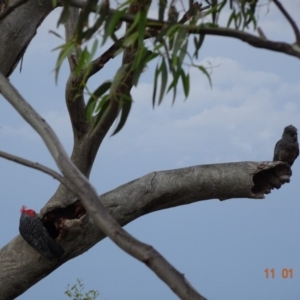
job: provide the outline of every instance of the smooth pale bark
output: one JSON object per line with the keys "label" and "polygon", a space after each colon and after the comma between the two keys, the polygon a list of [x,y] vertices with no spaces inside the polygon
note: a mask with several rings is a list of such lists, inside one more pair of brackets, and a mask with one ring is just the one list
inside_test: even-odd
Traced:
{"label": "smooth pale bark", "polygon": [[[153,172],[119,187],[100,196],[100,200],[107,209],[120,225],[124,225],[139,217],[151,212],[180,205],[184,205],[203,200],[214,199],[244,198],[261,199],[274,187],[279,188],[281,184],[288,181],[292,171],[286,164],[279,162],[237,162],[221,164],[196,166],[168,171]],[[18,236],[0,250],[0,299],[14,299],[65,262],[86,251],[106,236],[99,230],[87,216],[78,199],[73,198],[67,207],[63,207],[50,211],[48,207],[43,212],[45,221],[58,223],[63,228],[59,239],[66,252],[65,256],[58,262],[52,265],[26,244],[22,238]]]}

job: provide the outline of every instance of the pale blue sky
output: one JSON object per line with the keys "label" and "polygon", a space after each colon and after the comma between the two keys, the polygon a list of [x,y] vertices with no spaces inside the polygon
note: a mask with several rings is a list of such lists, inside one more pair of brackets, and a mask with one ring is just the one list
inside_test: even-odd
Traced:
{"label": "pale blue sky", "polygon": [[[112,137],[107,137],[100,150],[90,179],[100,194],[149,172],[201,164],[235,161],[260,161],[272,159],[274,146],[286,125],[292,124],[299,129],[300,62],[295,58],[264,50],[255,49],[242,42],[216,37],[207,37],[200,55],[201,62],[206,65],[210,62],[215,67],[212,74],[213,86],[211,90],[206,78],[196,70],[191,70],[191,91],[189,99],[184,102],[181,90],[175,104],[171,107],[171,99],[168,95],[163,104],[153,110],[151,100],[153,77],[150,69],[143,75],[139,87],[133,93],[135,102],[128,122],[120,133]],[[125,228],[133,235],[154,247],[173,263],[202,294],[211,300],[265,299],[282,300],[299,300],[300,288],[299,195],[300,163],[296,161],[290,183],[266,196],[264,200],[235,199],[222,202],[215,200],[206,201],[153,213],[128,224]],[[77,278],[82,278],[88,289],[98,289],[101,295],[98,299],[116,300],[123,299],[177,299],[167,286],[142,264],[123,252],[109,240],[105,239],[86,253],[70,261],[47,277],[18,298],[22,300],[43,299],[67,299],[64,295],[65,286],[74,284]],[[54,13],[47,18],[25,54],[22,72],[16,70],[10,80],[22,94],[54,128],[69,152],[72,145],[72,136],[64,100],[64,88],[67,75],[67,66],[63,69],[56,87],[53,71],[57,53],[50,51],[62,42],[47,32],[55,28],[58,12]],[[58,183],[48,176],[4,160],[0,159],[1,198],[0,207],[3,213],[0,222],[0,248],[18,234],[19,209],[24,204],[39,211],[55,190]],[[56,168],[42,141],[2,98],[0,102],[0,149]],[[269,14],[261,13],[261,26],[268,37],[278,40],[293,41],[292,31],[273,6]],[[98,82],[112,77],[118,59],[110,62],[94,80]],[[296,0],[283,1],[299,24],[300,3]],[[294,279],[282,279],[281,272],[283,268],[294,269]],[[265,268],[276,269],[276,279],[265,279]]]}

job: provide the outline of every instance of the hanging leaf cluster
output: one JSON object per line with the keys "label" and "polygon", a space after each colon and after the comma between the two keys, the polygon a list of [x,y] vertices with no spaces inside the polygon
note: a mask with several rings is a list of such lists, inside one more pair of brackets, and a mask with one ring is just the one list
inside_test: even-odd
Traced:
{"label": "hanging leaf cluster", "polygon": [[[137,86],[141,75],[149,64],[153,62],[157,63],[154,73],[152,102],[153,107],[162,103],[167,93],[172,93],[172,103],[176,100],[178,88],[181,84],[185,99],[189,96],[190,86],[190,77],[189,73],[190,67],[196,67],[207,77],[211,86],[210,74],[205,67],[194,62],[198,57],[205,38],[205,34],[190,34],[189,29],[196,26],[200,28],[218,28],[220,14],[226,9],[231,11],[227,24],[228,27],[233,25],[236,30],[244,30],[251,22],[256,27],[255,12],[258,0],[205,0],[206,6],[193,1],[185,1],[192,4],[186,13],[184,21],[180,17],[183,13],[177,8],[182,1],[168,0],[157,0],[158,14],[157,19],[149,19],[149,7],[145,7],[134,14],[129,14],[128,10],[131,3],[138,3],[138,0],[130,0],[124,1],[115,9],[110,8],[110,0],[103,0],[98,4],[98,0],[87,0],[86,5],[81,11],[73,38],[58,48],[60,51],[55,69],[57,78],[59,71],[64,60],[73,55],[78,59],[74,74],[81,78],[81,83],[84,87],[90,75],[92,63],[97,50],[110,40],[117,46],[114,56],[126,49],[132,49],[132,58],[129,64],[123,63],[112,80],[100,84],[89,96],[86,107],[86,119],[97,127],[104,118],[112,100],[117,101],[119,105],[119,122],[116,127],[114,134],[120,131],[128,118],[133,100],[129,94],[120,92],[124,79],[130,74],[131,84]],[[67,19],[70,2],[66,0],[64,4],[63,12],[59,20],[60,24]],[[127,25],[126,34],[121,38],[117,36],[116,32],[125,21]],[[93,44],[89,43],[93,39]]]}
{"label": "hanging leaf cluster", "polygon": [[231,27],[232,23],[235,29],[240,29],[244,30],[245,28],[249,28],[248,27],[251,22],[253,24],[253,28],[256,29],[257,25],[255,14],[256,9],[258,1],[259,0],[241,0],[235,2],[231,4],[231,8],[232,12],[229,18],[227,23],[227,27]]}

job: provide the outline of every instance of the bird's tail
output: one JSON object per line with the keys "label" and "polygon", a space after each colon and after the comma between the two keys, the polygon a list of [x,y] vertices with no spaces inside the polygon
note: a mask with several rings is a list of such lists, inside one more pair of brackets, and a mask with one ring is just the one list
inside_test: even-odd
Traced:
{"label": "bird's tail", "polygon": [[49,243],[48,244],[51,252],[53,256],[56,256],[54,257],[58,258],[63,255],[65,251],[64,250],[61,246],[52,239],[49,239]]}

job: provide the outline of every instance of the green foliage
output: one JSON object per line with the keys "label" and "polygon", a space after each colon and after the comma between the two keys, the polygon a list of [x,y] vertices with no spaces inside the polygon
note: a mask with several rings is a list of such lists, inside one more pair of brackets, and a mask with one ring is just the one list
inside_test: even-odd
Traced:
{"label": "green foliage", "polygon": [[88,75],[90,71],[91,67],[91,63],[94,56],[97,50],[98,46],[98,41],[99,40],[95,39],[93,44],[91,50],[89,51],[87,46],[84,47],[83,50],[79,50],[78,53],[78,60],[77,65],[75,70],[75,74],[78,75],[83,71],[83,76],[85,79]]}
{"label": "green foliage", "polygon": [[[85,86],[89,77],[93,59],[98,49],[111,40],[115,45],[114,56],[126,49],[132,50],[132,58],[129,65],[125,63],[120,67],[115,76],[111,81],[100,84],[93,93],[89,93],[86,109],[86,116],[88,121],[92,122],[95,127],[102,122],[110,106],[111,101],[117,101],[119,108],[119,121],[113,134],[120,131],[128,118],[133,100],[128,92],[124,93],[124,82],[131,81],[130,85],[137,86],[141,75],[150,63],[157,63],[154,73],[152,101],[153,107],[162,103],[167,93],[173,93],[172,102],[173,104],[177,96],[178,83],[182,85],[185,100],[188,96],[190,89],[190,80],[189,71],[191,67],[195,67],[207,77],[208,81],[212,85],[210,74],[205,67],[194,62],[198,57],[205,38],[205,34],[194,34],[191,40],[190,28],[218,28],[219,15],[226,9],[231,11],[226,27],[232,27],[238,30],[245,30],[251,24],[256,28],[255,12],[258,0],[205,0],[209,4],[204,11],[199,4],[195,5],[194,9],[188,12],[184,24],[180,21],[178,3],[181,1],[167,0],[161,0],[157,1],[158,9],[158,16],[157,20],[150,19],[148,15],[149,7],[145,7],[134,14],[127,14],[131,3],[139,4],[138,0],[130,0],[124,1],[115,9],[110,9],[110,0],[101,0],[99,6],[97,0],[88,0],[85,8],[81,10],[79,20],[73,38],[58,48],[60,51],[55,69],[56,79],[63,61],[72,54],[76,55],[77,63],[75,73],[81,80],[81,86]],[[116,32],[124,22],[128,22],[125,36],[120,39],[117,38]],[[60,18],[59,22],[66,19],[68,8],[68,0],[67,0],[63,11],[64,15]],[[93,41],[92,46],[88,48],[87,43]]]}
{"label": "green foliage", "polygon": [[117,126],[112,135],[114,135],[120,131],[123,127],[124,126],[130,111],[132,102],[132,99],[130,94],[128,95],[121,92],[120,91],[120,86],[122,85],[122,81],[128,76],[128,66],[126,65],[122,65],[117,72],[115,76],[114,80],[110,89],[109,98],[114,100],[118,102],[119,106],[119,121]]}
{"label": "green foliage", "polygon": [[64,61],[76,48],[76,44],[74,40],[72,40],[54,49],[55,50],[59,50],[60,48],[60,52],[56,63],[55,70],[55,81],[57,82],[59,71]]}
{"label": "green foliage", "polygon": [[106,81],[97,88],[91,95],[87,103],[86,110],[86,117],[88,121],[92,121],[93,114],[96,113],[96,114],[103,109],[104,104],[107,102],[108,94],[104,95],[110,88],[112,84],[112,82],[110,81]]}
{"label": "green foliage", "polygon": [[227,27],[230,27],[231,24],[233,24],[235,29],[240,29],[244,30],[251,23],[253,24],[253,28],[256,29],[257,24],[255,16],[256,5],[257,5],[258,0],[241,0],[233,4],[232,11],[227,23]]}
{"label": "green foliage", "polygon": [[131,107],[133,101],[131,95],[124,95],[123,93],[122,97],[122,101],[123,100],[120,106],[121,106],[121,108],[119,116],[119,121],[117,126],[112,135],[114,135],[120,131],[122,129],[126,122],[130,111]]}
{"label": "green foliage", "polygon": [[94,300],[99,296],[99,292],[95,290],[91,290],[87,292],[84,292],[84,285],[80,279],[77,279],[77,283],[71,287],[68,284],[67,290],[66,288],[65,295],[66,295],[73,300]]}

